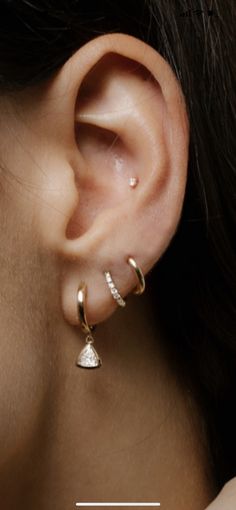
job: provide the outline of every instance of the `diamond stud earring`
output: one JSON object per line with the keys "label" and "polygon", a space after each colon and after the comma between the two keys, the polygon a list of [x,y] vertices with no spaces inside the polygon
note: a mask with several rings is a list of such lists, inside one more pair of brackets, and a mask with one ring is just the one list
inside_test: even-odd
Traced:
{"label": "diamond stud earring", "polygon": [[137,185],[139,181],[137,177],[130,177],[129,180],[129,185],[131,188],[135,188]]}

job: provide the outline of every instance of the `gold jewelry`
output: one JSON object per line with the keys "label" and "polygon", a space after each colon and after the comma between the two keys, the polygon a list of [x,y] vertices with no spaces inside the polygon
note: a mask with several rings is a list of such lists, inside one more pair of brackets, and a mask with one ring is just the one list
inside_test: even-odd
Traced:
{"label": "gold jewelry", "polygon": [[95,328],[95,326],[90,326],[87,321],[85,309],[85,304],[87,293],[87,287],[85,283],[81,282],[78,289],[77,294],[77,308],[79,320],[79,323],[83,332],[87,334],[86,339],[86,345],[81,351],[79,355],[77,360],[76,365],[82,368],[96,368],[102,366],[102,361],[92,344],[94,341],[92,334],[92,332]]}
{"label": "gold jewelry", "polygon": [[104,272],[105,278],[111,293],[113,298],[114,298],[119,305],[123,307],[126,306],[126,302],[125,301],[121,296],[118,291],[115,285],[111,276],[111,274],[109,271],[105,271],[107,272]]}
{"label": "gold jewelry", "polygon": [[134,294],[138,294],[139,295],[143,293],[145,289],[145,279],[142,271],[141,268],[140,268],[132,257],[129,257],[127,261],[131,267],[135,270],[136,275],[138,279],[138,284],[136,288],[133,292]]}
{"label": "gold jewelry", "polygon": [[[86,344],[79,354],[76,365],[82,368],[96,368],[102,366],[102,361],[97,352],[93,346],[94,339],[91,332],[95,329],[95,325],[88,325],[85,308],[85,303],[87,295],[87,286],[85,282],[81,282],[78,288],[77,295],[77,309],[79,321],[79,324],[83,332],[86,333]],[[135,261],[133,257],[128,257],[127,263],[133,268],[138,279],[138,284],[133,293],[141,295],[145,289],[145,279],[142,271]],[[120,306],[124,307],[126,303],[119,293],[116,287],[109,271],[105,271],[104,273],[106,281],[112,296]]]}
{"label": "gold jewelry", "polygon": [[[145,279],[142,271],[135,261],[133,257],[128,257],[127,261],[131,267],[135,270],[135,273],[138,279],[138,284],[133,293],[136,294],[140,295],[144,292],[145,288]],[[123,299],[117,289],[109,271],[105,271],[107,272],[104,272],[105,278],[113,298],[115,299],[120,306],[124,307],[126,304],[125,300]]]}

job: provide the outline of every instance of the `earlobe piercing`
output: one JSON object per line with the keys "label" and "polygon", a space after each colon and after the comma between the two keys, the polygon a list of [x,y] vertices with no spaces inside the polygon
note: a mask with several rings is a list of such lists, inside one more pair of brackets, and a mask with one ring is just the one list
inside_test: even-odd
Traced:
{"label": "earlobe piercing", "polygon": [[[143,273],[141,269],[137,264],[133,257],[128,257],[127,261],[131,267],[135,270],[136,277],[138,278],[138,284],[134,291],[132,292],[135,294],[140,295],[144,292],[145,288],[145,279]],[[110,272],[106,271],[105,273],[104,271],[105,278],[113,298],[115,299],[120,306],[124,307],[126,304],[125,300],[123,299],[117,289],[113,280]]]}
{"label": "earlobe piercing", "polygon": [[130,177],[129,180],[129,185],[131,188],[135,188],[137,185],[139,181],[137,177]]}
{"label": "earlobe piercing", "polygon": [[139,295],[143,293],[145,289],[145,279],[141,269],[137,264],[134,259],[135,258],[130,257],[129,256],[127,261],[131,267],[135,270],[135,273],[138,279],[138,284],[136,288],[133,292],[134,294],[138,294]]}
{"label": "earlobe piercing", "polygon": [[[102,361],[97,352],[93,346],[94,339],[91,332],[96,328],[88,324],[86,315],[85,306],[87,291],[87,287],[85,283],[81,282],[78,288],[77,295],[77,308],[79,323],[82,330],[86,335],[86,344],[79,354],[76,365],[82,368],[97,368],[102,365]],[[134,269],[139,283],[132,293],[141,295],[145,289],[145,279],[142,270],[137,264],[133,257],[128,256],[127,263]],[[109,271],[105,271],[104,273],[106,281],[112,296],[120,306],[124,307],[126,304],[125,300],[122,298],[115,285]]]}
{"label": "earlobe piercing", "polygon": [[89,326],[87,321],[85,309],[85,304],[87,291],[87,287],[85,283],[81,281],[77,294],[77,309],[78,313],[79,323],[83,332],[87,334],[86,339],[86,345],[81,351],[77,360],[76,365],[82,368],[97,368],[102,365],[102,361],[92,344],[94,341],[92,334],[92,332],[95,328],[95,326]]}

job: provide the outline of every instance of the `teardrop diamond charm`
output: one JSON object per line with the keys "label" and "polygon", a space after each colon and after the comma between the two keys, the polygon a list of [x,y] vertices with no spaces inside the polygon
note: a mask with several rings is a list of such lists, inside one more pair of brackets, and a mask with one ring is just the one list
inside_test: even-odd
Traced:
{"label": "teardrop diamond charm", "polygon": [[99,357],[97,352],[93,346],[92,344],[93,340],[89,339],[92,337],[87,337],[86,341],[87,343],[80,353],[76,364],[81,367],[84,368],[96,368],[101,366],[102,362],[102,361]]}

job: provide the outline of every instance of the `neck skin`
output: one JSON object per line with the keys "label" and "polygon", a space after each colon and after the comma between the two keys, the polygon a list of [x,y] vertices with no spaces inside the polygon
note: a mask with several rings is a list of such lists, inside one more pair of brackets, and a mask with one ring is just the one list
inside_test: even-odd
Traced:
{"label": "neck skin", "polygon": [[[84,337],[78,338],[78,330],[73,330],[64,322],[60,325],[61,339],[57,342],[58,358],[53,368],[49,367],[53,372],[41,416],[41,423],[32,440],[25,459],[12,459],[5,472],[6,492],[0,499],[5,502],[5,510],[16,508],[27,510],[76,508],[75,502],[104,501],[143,501],[148,502],[160,501],[163,508],[183,510],[203,510],[216,495],[210,479],[201,420],[188,390],[180,385],[164,353],[164,340],[154,323],[146,293],[140,297],[130,295],[125,309],[120,309],[105,323],[97,326],[94,336],[94,346],[103,360],[102,367],[94,370],[82,369],[74,365],[77,356],[84,344]],[[12,490],[18,486],[19,492]]]}

